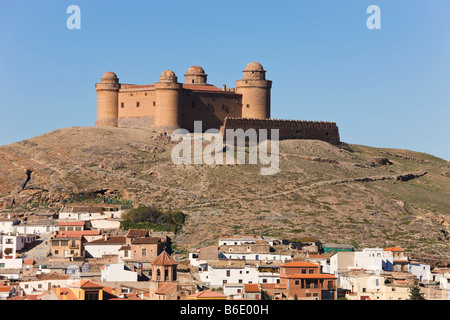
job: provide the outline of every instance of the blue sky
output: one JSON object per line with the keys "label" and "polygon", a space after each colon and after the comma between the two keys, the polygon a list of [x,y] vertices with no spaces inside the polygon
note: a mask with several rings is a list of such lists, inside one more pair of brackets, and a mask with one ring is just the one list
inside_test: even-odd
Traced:
{"label": "blue sky", "polygon": [[[93,126],[96,116],[96,100],[95,85],[105,71],[114,71],[122,83],[153,84],[163,70],[172,69],[182,82],[185,71],[192,65],[201,65],[208,74],[208,83],[233,87],[248,62],[259,61],[267,71],[267,78],[273,81],[272,96],[272,118],[336,121],[344,142],[380,147],[400,148],[429,153],[450,161],[450,22],[450,0],[344,0],[214,1],[180,0],[176,1],[52,0],[40,1],[0,0],[0,145],[27,139],[58,128],[76,126]],[[81,30],[70,30],[66,27],[67,7],[74,4],[81,8]],[[381,30],[370,30],[366,27],[367,7],[374,4],[381,8]]]}

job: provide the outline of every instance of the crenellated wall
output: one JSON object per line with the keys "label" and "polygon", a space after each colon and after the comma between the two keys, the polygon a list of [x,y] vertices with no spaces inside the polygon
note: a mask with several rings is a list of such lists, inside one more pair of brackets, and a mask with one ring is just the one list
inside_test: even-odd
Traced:
{"label": "crenellated wall", "polygon": [[248,129],[254,129],[258,131],[260,129],[266,129],[270,131],[272,129],[279,129],[279,140],[290,139],[307,139],[322,140],[334,145],[340,145],[340,140],[339,131],[336,123],[332,122],[311,121],[293,120],[263,119],[237,118],[232,118],[226,117],[222,131],[225,136],[226,133],[225,129],[242,129],[245,131]]}

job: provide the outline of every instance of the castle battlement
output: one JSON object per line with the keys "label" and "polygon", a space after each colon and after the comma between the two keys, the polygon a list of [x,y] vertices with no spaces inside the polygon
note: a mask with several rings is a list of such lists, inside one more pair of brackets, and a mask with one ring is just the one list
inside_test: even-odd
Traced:
{"label": "castle battlement", "polygon": [[310,139],[319,139],[335,144],[340,143],[338,130],[335,122],[275,119],[270,119],[271,102],[270,101],[272,81],[266,79],[266,72],[260,63],[251,62],[244,68],[242,79],[236,81],[236,88],[227,88],[224,84],[221,89],[207,82],[207,75],[201,66],[192,66],[186,71],[184,83],[180,83],[175,73],[170,70],[163,71],[158,81],[152,84],[131,84],[120,83],[116,74],[112,72],[106,72],[102,77],[100,83],[96,83],[97,99],[97,120],[94,126],[101,127],[128,127],[145,128],[161,132],[170,132],[178,128],[183,128],[193,132],[195,121],[202,121],[202,130],[232,128],[279,129],[281,139],[297,138]]}

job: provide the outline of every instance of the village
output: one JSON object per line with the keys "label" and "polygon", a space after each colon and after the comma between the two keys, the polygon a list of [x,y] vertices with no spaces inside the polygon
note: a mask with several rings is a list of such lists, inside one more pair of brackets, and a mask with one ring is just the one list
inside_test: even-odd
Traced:
{"label": "village", "polygon": [[124,229],[121,225],[121,217],[124,212],[120,205],[100,204],[72,204],[64,206],[58,213],[39,212],[25,217],[15,217],[8,213],[0,213],[0,300],[411,300],[414,295],[426,300],[450,300],[450,268],[437,268],[413,259],[400,247],[356,249],[348,244],[324,243],[316,239],[301,239],[289,240],[260,235],[218,235],[217,243],[193,250],[186,255],[173,250],[172,233],[168,232],[139,229]]}

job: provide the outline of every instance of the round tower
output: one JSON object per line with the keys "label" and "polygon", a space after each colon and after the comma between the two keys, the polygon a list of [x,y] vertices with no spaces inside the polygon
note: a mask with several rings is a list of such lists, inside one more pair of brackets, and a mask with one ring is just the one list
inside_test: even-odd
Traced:
{"label": "round tower", "polygon": [[114,72],[106,72],[102,77],[100,83],[96,83],[97,99],[97,119],[95,123],[95,127],[117,127],[118,117],[118,106],[119,84],[119,80]]}
{"label": "round tower", "polygon": [[256,62],[250,62],[243,71],[243,78],[236,81],[236,92],[242,94],[242,117],[245,118],[266,119],[270,119],[270,92],[272,84],[272,81],[265,79],[265,71],[260,63]]}
{"label": "round tower", "polygon": [[180,117],[181,95],[182,84],[177,82],[177,78],[174,72],[170,70],[165,70],[160,77],[160,81],[155,83],[156,104],[155,123],[155,130],[162,132],[171,132],[181,126]]}
{"label": "round tower", "polygon": [[198,66],[193,66],[189,68],[184,76],[185,76],[185,84],[198,84],[202,85],[207,84],[207,75],[202,67]]}

